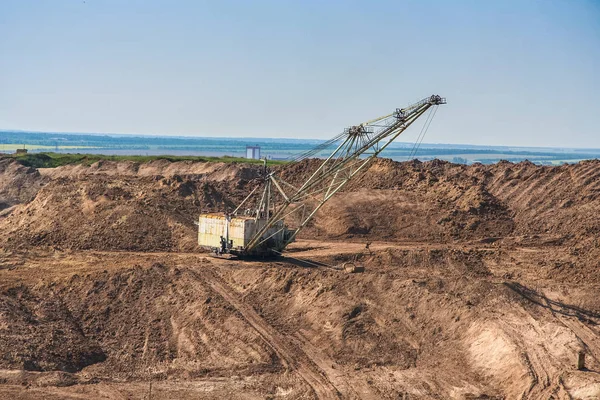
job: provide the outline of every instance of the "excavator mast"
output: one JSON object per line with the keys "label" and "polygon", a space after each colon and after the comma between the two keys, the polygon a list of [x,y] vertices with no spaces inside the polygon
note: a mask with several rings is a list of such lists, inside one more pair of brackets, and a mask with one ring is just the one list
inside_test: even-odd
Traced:
{"label": "excavator mast", "polygon": [[[296,157],[293,161],[297,162],[320,155],[324,151],[333,147],[333,152],[323,160],[303,183],[293,184],[283,179],[280,171],[270,171],[265,165],[260,185],[255,188],[231,214],[223,215],[207,214],[200,216],[199,231],[199,245],[206,247],[214,247],[215,237],[219,232],[219,228],[222,224],[224,233],[219,238],[219,251],[246,256],[280,254],[296,237],[328,200],[341,190],[354,177],[361,172],[402,133],[428,110],[436,106],[447,103],[445,99],[437,95],[433,95],[416,103],[383,116],[346,129],[340,134],[328,141]],[[242,208],[252,200],[256,201],[256,206],[251,208]],[[427,128],[434,114],[430,113],[423,128]],[[294,228],[288,228],[287,223],[294,223]]]}

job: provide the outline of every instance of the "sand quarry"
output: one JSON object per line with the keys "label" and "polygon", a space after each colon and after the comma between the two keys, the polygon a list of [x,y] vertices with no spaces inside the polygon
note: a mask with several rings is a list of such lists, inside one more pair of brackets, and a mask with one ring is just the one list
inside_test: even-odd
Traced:
{"label": "sand quarry", "polygon": [[[257,181],[259,165],[155,161],[143,164],[104,162],[39,170],[22,166],[7,157],[0,164],[0,399],[581,399],[600,399],[600,161],[543,168],[527,162],[464,166],[437,161],[397,163],[381,158],[324,207],[284,258],[267,261],[243,261],[212,257],[196,248],[196,217],[203,212],[223,210],[240,202]],[[279,167],[286,180],[299,183],[316,164],[311,160]],[[327,267],[353,260],[365,266],[365,273],[350,274]],[[321,268],[298,263],[301,258],[324,264]],[[585,369],[576,368],[579,355],[585,355]]]}

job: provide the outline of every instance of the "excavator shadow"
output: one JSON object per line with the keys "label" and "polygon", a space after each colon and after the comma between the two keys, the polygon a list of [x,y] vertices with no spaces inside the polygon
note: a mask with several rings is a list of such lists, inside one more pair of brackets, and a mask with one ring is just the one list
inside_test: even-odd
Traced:
{"label": "excavator shadow", "polygon": [[327,249],[327,246],[308,246],[308,247],[288,248],[284,249],[286,253],[296,253],[308,251],[320,250]]}
{"label": "excavator shadow", "polygon": [[337,269],[330,266],[319,261],[308,259],[300,259],[286,256],[266,257],[256,258],[258,257],[244,257],[234,256],[229,259],[236,260],[242,260],[246,262],[257,263],[271,262],[281,264],[285,264],[281,266],[297,267],[314,269],[319,268]]}
{"label": "excavator shadow", "polygon": [[283,262],[289,264],[299,267],[308,268],[331,268],[330,266],[315,260],[306,260],[293,258],[289,257],[282,256],[276,260],[280,261],[278,262]]}
{"label": "excavator shadow", "polygon": [[559,301],[553,300],[540,293],[517,282],[505,282],[503,284],[522,297],[537,305],[550,310],[551,312],[567,316],[575,317],[581,321],[593,325],[600,325],[600,313],[572,305],[566,304]]}

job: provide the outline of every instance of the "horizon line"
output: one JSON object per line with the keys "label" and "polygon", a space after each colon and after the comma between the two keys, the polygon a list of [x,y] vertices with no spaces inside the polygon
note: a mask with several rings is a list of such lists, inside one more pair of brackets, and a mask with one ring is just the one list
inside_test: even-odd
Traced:
{"label": "horizon line", "polygon": [[[147,137],[156,138],[179,139],[183,138],[194,139],[259,139],[309,141],[326,141],[325,139],[311,138],[268,137],[250,136],[201,136],[179,135],[158,134],[154,133],[147,134],[135,133],[117,133],[95,132],[81,132],[59,131],[45,131],[18,129],[9,129],[1,128],[0,132],[27,133],[52,134],[80,135],[101,136],[126,136],[136,138],[143,138]],[[581,150],[596,150],[600,151],[600,148],[588,147],[568,147],[562,146],[558,147],[544,146],[503,145],[483,145],[463,143],[441,143],[423,142],[420,147],[424,145],[444,145],[459,146],[480,147],[503,148],[520,148],[524,149],[528,148],[539,149],[558,149]],[[413,144],[413,142],[402,142],[400,141],[395,143]]]}

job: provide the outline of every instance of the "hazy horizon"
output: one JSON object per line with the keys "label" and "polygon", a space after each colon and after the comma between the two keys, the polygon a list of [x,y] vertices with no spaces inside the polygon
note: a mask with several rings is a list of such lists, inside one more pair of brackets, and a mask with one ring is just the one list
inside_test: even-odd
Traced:
{"label": "hazy horizon", "polygon": [[[229,139],[233,140],[240,139],[249,139],[292,141],[325,141],[330,138],[305,138],[262,136],[236,136],[232,135],[224,136],[196,135],[160,134],[146,134],[110,132],[83,132],[45,131],[38,131],[23,129],[6,129],[0,128],[0,133],[5,132],[15,132],[43,134],[85,135],[96,136],[142,138],[189,139]],[[579,150],[600,150],[600,145],[598,148],[588,147],[548,146],[526,146],[504,145],[494,145],[463,143],[458,143],[436,142],[424,141],[418,146],[451,146],[455,147],[464,146],[469,147],[504,148],[516,148],[525,149],[529,148],[536,149],[556,149]],[[403,140],[401,136],[390,145],[413,145],[414,142]]]}
{"label": "hazy horizon", "polygon": [[[260,157],[266,157],[273,160],[293,160],[299,155],[316,148],[320,148],[312,157],[327,158],[340,142],[334,142],[321,149],[323,141],[318,139],[260,138],[157,136],[60,133],[0,131],[0,153],[13,153],[24,146],[30,153],[63,153],[112,155],[125,156],[197,156],[246,158],[247,146],[260,146]],[[542,165],[557,165],[592,159],[600,159],[600,149],[556,147],[533,147],[468,145],[462,144],[418,143],[396,140],[380,156],[384,158],[389,158],[395,161],[408,161],[416,158],[422,161],[437,159],[463,164],[471,164],[477,162],[488,164],[503,160],[518,162],[527,160]],[[51,158],[55,156],[46,155]]]}

